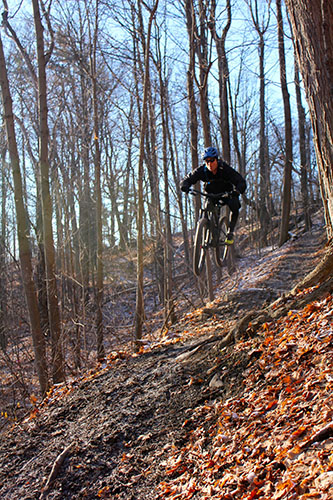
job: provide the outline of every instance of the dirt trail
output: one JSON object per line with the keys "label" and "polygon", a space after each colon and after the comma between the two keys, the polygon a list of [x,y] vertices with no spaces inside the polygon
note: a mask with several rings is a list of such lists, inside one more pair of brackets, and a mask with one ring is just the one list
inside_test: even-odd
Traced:
{"label": "dirt trail", "polygon": [[[264,305],[269,303],[291,290],[306,274],[312,270],[322,257],[325,240],[323,221],[317,221],[309,232],[301,233],[296,237],[288,241],[283,247],[274,249],[270,248],[264,249],[259,256],[253,251],[242,256],[237,262],[237,270],[230,278],[225,271],[222,276],[221,285],[217,287],[215,291],[216,299],[202,310],[202,314],[197,316],[197,323],[201,331],[208,335],[216,331],[216,322],[210,322],[213,316],[225,322],[221,332],[225,332],[226,328],[230,328],[244,315],[249,311],[261,309]],[[194,324],[193,314],[184,316],[179,324],[170,329],[170,336],[174,332],[186,330],[189,323],[193,330]],[[209,320],[209,324],[205,325],[205,320]]]}
{"label": "dirt trail", "polygon": [[[164,461],[174,446],[181,446],[187,438],[188,431],[199,423],[191,418],[194,409],[207,401],[232,397],[241,389],[244,370],[248,362],[248,353],[236,354],[231,346],[218,353],[209,343],[193,357],[182,359],[178,358],[194,343],[203,338],[223,331],[243,313],[275,298],[292,287],[320,258],[319,249],[322,245],[323,228],[319,223],[312,231],[288,243],[281,249],[264,252],[261,257],[249,256],[240,262],[236,276],[224,280],[216,300],[197,315],[189,314],[170,330],[170,337],[181,335],[186,337],[185,330],[196,337],[186,341],[158,348],[135,357],[120,356],[89,380],[74,383],[70,393],[42,410],[35,418],[26,420],[3,435],[0,447],[0,499],[5,500],[38,500],[57,457],[71,444],[45,499],[95,499],[102,498],[132,500],[158,499],[157,485],[166,477]],[[217,368],[226,374],[223,385],[217,387],[211,383]]]}

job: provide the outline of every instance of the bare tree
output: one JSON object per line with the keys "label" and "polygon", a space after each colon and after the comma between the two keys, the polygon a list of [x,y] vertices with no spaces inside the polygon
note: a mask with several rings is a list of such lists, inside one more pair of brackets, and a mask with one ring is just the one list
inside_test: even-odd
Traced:
{"label": "bare tree", "polygon": [[[44,28],[41,21],[41,17],[38,0],[32,0],[37,46],[38,72],[38,101],[39,123],[39,163],[42,203],[45,262],[47,285],[48,310],[52,344],[52,373],[54,382],[57,383],[64,381],[64,370],[62,350],[61,325],[58,298],[58,291],[56,277],[56,267],[52,223],[52,202],[49,181],[49,167],[48,144],[49,139],[46,73],[46,66],[52,51],[52,46],[49,53],[45,54],[44,41]],[[48,19],[48,14],[44,12],[45,19]]]}
{"label": "bare tree", "polygon": [[198,5],[198,12],[196,12],[196,6],[194,0],[191,0],[191,6],[193,22],[195,55],[196,54],[199,66],[199,79],[194,71],[194,76],[199,90],[200,102],[200,109],[205,147],[211,146],[211,129],[208,92],[208,79],[212,63],[211,59],[212,45],[208,38],[208,23],[209,17],[208,4],[202,0],[199,0]]}
{"label": "bare tree", "polygon": [[300,82],[300,78],[297,57],[295,52],[294,64],[295,84],[296,101],[297,105],[298,123],[299,139],[300,171],[301,190],[305,227],[306,231],[310,229],[312,224],[311,221],[309,198],[309,190],[308,186],[309,178],[308,172],[309,168],[306,141],[306,127],[305,110],[303,106],[302,101]]}
{"label": "bare tree", "polygon": [[259,156],[259,213],[261,236],[264,245],[267,245],[267,237],[270,219],[268,210],[269,202],[269,167],[267,163],[266,146],[267,142],[266,133],[265,96],[265,35],[269,26],[270,18],[270,0],[268,0],[267,11],[267,20],[264,16],[260,19],[258,4],[258,0],[246,0],[250,10],[252,21],[259,37],[259,73],[260,91],[259,96],[260,118],[260,133]]}
{"label": "bare tree", "polygon": [[333,134],[333,100],[326,98],[332,95],[333,69],[333,4],[328,0],[312,0],[312,2],[305,2],[301,0],[286,0],[286,4],[291,20],[297,55],[311,117],[317,160],[319,170],[321,191],[325,214],[327,235],[329,242],[326,258],[322,260],[317,268],[305,279],[305,285],[316,284],[323,280],[332,279],[333,269]]}
{"label": "bare tree", "polygon": [[[143,88],[143,96],[140,132],[139,162],[138,167],[138,203],[137,226],[137,281],[136,300],[135,323],[135,349],[139,351],[140,345],[140,341],[142,337],[142,330],[144,318],[143,278],[143,216],[144,210],[143,187],[143,171],[144,151],[147,122],[147,110],[149,83],[150,44],[152,24],[158,5],[158,0],[156,0],[153,6],[149,11],[149,16],[146,40],[145,57],[145,64]],[[137,0],[140,2],[143,0]]]}
{"label": "bare tree", "polygon": [[161,50],[161,37],[157,29],[158,34],[157,39],[157,59],[155,62],[159,78],[161,118],[162,124],[162,156],[163,170],[165,210],[164,225],[164,308],[165,324],[174,322],[174,311],[173,288],[172,270],[173,254],[172,235],[170,217],[170,201],[169,172],[168,161],[169,157],[168,146],[172,147],[169,140],[169,117],[168,94],[168,79],[165,74],[166,70]]}
{"label": "bare tree", "polygon": [[96,273],[96,324],[97,346],[97,358],[100,362],[105,358],[105,352],[103,342],[103,315],[102,311],[103,293],[103,251],[102,228],[102,205],[101,182],[101,162],[99,105],[97,89],[97,47],[99,15],[99,0],[95,0],[94,10],[93,27],[93,32],[90,36],[90,74],[92,85],[93,116],[94,124],[94,150],[95,187],[96,205],[96,226],[97,236]]}
{"label": "bare tree", "polygon": [[[1,185],[0,189],[1,195],[1,208],[0,241],[0,348],[5,351],[7,346],[6,310],[7,308],[6,291],[6,275],[5,270],[6,266],[5,259],[6,227],[7,226],[6,213],[6,173],[7,168],[6,163],[7,145],[3,145],[1,148],[1,163],[0,167],[1,171]],[[1,134],[1,143],[3,139],[3,134]]]}
{"label": "bare tree", "polygon": [[[211,146],[211,128],[209,107],[208,94],[208,78],[212,64],[211,59],[211,43],[209,47],[208,36],[209,33],[208,28],[208,4],[200,0],[198,3],[198,12],[194,0],[185,0],[185,11],[190,48],[190,56],[188,78],[189,99],[191,118],[191,127],[197,124],[197,117],[195,107],[195,102],[193,80],[195,81],[199,92],[199,99],[200,113],[205,147]],[[212,279],[212,273],[210,255],[207,253],[205,262],[209,300],[213,301],[214,297]],[[199,78],[195,73],[195,57],[197,58],[199,69]],[[202,290],[204,289],[202,279],[199,279],[199,285]],[[197,165],[199,161],[196,159],[192,166],[193,170]],[[200,205],[196,204],[196,214],[198,215]],[[193,130],[196,141],[198,137],[198,132]],[[198,157],[198,151],[196,153]]]}
{"label": "bare tree", "polygon": [[33,276],[29,238],[28,215],[24,203],[22,178],[20,168],[20,163],[15,132],[12,102],[1,36],[0,34],[0,80],[4,110],[8,147],[14,183],[16,215],[17,217],[17,229],[19,245],[19,250],[22,278],[29,314],[35,357],[35,363],[42,395],[45,395],[48,389],[48,375],[44,335],[41,328],[37,297]]}
{"label": "bare tree", "polygon": [[220,36],[217,32],[216,25],[216,0],[212,0],[211,5],[209,26],[212,32],[216,47],[218,57],[219,81],[220,118],[219,122],[222,144],[223,157],[226,162],[230,164],[231,160],[230,135],[229,113],[228,96],[228,89],[229,71],[225,45],[226,43],[226,38],[231,25],[231,4],[230,0],[226,0],[227,21]]}
{"label": "bare tree", "polygon": [[293,159],[292,140],[292,128],[290,102],[289,94],[287,85],[284,40],[283,22],[281,4],[281,0],[276,0],[278,36],[279,51],[280,73],[281,87],[283,99],[284,111],[285,139],[284,169],[283,188],[282,209],[280,230],[279,245],[283,245],[289,238],[288,234],[291,203],[292,164]]}
{"label": "bare tree", "polygon": [[296,46],[296,51],[306,93],[307,102],[309,107],[314,137],[315,148],[321,183],[321,192],[324,204],[327,232],[329,238],[333,238],[333,179],[332,175],[333,155],[333,106],[332,99],[326,99],[332,93],[333,71],[333,37],[332,33],[333,11],[333,5],[327,0],[313,0],[309,5],[300,0],[287,0],[286,4],[290,15]]}

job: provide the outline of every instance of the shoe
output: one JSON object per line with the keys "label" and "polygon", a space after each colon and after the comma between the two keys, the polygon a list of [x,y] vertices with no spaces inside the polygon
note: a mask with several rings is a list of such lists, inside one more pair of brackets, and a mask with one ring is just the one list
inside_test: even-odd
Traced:
{"label": "shoe", "polygon": [[226,236],[225,243],[227,245],[232,245],[234,242],[234,237],[233,232],[231,232],[229,231]]}

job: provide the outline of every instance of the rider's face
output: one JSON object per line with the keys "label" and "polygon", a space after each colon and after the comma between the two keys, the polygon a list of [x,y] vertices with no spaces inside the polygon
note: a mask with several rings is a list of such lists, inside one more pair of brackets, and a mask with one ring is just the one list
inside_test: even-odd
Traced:
{"label": "rider's face", "polygon": [[214,174],[216,173],[218,165],[217,158],[207,158],[205,161],[207,168]]}

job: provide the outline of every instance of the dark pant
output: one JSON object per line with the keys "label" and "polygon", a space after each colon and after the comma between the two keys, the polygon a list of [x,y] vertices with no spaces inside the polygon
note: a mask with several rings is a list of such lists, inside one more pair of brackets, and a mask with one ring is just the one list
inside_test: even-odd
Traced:
{"label": "dark pant", "polygon": [[231,213],[231,216],[229,222],[229,231],[233,233],[238,219],[239,214],[239,210],[241,206],[239,199],[235,197],[227,201],[227,204],[230,209]]}

